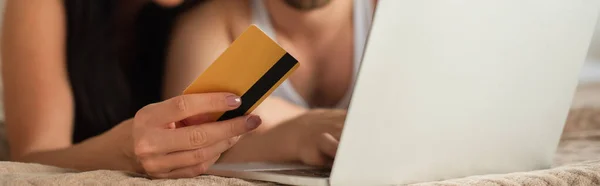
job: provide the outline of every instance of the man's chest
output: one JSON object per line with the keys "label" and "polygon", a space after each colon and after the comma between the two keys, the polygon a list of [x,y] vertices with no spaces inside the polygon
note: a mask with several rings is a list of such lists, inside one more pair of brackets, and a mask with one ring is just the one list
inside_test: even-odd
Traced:
{"label": "man's chest", "polygon": [[345,41],[337,42],[331,44],[311,47],[288,47],[287,50],[298,59],[301,65],[295,73],[290,78],[295,89],[309,104],[317,106],[332,106],[338,103],[345,95],[349,87],[353,76],[353,69],[354,63],[353,48],[352,44]]}

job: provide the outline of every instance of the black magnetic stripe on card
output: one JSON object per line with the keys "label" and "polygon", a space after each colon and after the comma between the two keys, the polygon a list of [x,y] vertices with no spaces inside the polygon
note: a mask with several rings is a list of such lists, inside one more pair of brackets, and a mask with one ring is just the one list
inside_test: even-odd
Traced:
{"label": "black magnetic stripe on card", "polygon": [[256,83],[241,96],[242,105],[236,109],[229,111],[225,112],[218,120],[219,121],[226,120],[242,116],[251,108],[282,78],[299,62],[295,58],[288,53],[285,53]]}

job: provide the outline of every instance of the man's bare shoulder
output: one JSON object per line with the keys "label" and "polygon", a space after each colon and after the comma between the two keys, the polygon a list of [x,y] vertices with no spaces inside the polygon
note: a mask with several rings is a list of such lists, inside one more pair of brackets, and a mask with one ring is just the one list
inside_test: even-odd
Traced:
{"label": "man's bare shoulder", "polygon": [[239,28],[246,28],[250,23],[250,15],[249,0],[208,0],[193,7],[178,17],[177,23],[178,21],[177,27],[189,27],[190,24],[202,26],[221,27],[231,34],[236,35],[235,33],[241,32]]}

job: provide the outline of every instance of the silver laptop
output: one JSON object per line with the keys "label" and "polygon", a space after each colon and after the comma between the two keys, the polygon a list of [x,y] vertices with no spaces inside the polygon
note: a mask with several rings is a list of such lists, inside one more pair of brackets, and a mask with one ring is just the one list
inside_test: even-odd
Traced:
{"label": "silver laptop", "polygon": [[379,0],[339,147],[332,170],[305,166],[266,163],[218,164],[211,168],[211,174],[223,176],[265,181],[294,185],[382,185],[424,182],[487,174],[493,174],[544,169],[551,166],[578,80],[578,75],[587,53],[600,7],[597,0]]}

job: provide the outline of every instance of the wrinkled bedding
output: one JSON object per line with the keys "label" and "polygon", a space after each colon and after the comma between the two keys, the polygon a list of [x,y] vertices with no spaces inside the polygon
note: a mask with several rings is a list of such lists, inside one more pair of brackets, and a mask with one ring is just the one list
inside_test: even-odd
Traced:
{"label": "wrinkled bedding", "polygon": [[[506,174],[475,176],[449,180],[415,184],[418,185],[523,185],[600,185],[600,84],[592,86],[581,86],[577,94],[554,161],[554,167],[549,169],[529,172],[521,172]],[[35,164],[29,164],[10,162],[0,162],[0,185],[172,185],[176,186],[183,185],[235,185],[239,186],[252,185],[275,185],[271,183],[259,182],[212,176],[203,176],[186,179],[162,180],[152,180],[138,174],[124,172],[103,170],[96,171],[82,172],[54,167]]]}

